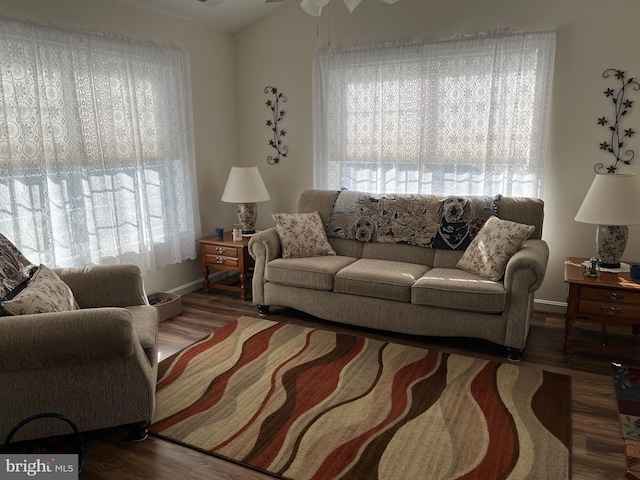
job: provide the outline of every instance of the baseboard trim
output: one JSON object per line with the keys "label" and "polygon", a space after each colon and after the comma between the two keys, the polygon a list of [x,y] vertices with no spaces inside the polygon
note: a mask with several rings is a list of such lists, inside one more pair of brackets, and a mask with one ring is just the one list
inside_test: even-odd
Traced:
{"label": "baseboard trim", "polygon": [[[175,288],[169,290],[165,293],[172,293],[182,295],[195,291],[202,287],[203,282],[202,277],[198,279],[193,281]],[[214,273],[209,275],[209,282],[216,282],[234,274],[236,272],[228,272],[218,271]]]}
{"label": "baseboard trim", "polygon": [[541,311],[564,314],[567,309],[567,302],[562,302],[540,299],[534,299],[534,310]]}

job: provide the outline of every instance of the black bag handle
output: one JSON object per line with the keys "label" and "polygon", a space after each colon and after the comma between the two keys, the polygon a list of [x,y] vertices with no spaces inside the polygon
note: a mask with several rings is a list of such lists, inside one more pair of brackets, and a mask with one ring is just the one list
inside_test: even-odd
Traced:
{"label": "black bag handle", "polygon": [[6,452],[13,437],[21,427],[33,421],[44,418],[51,418],[58,419],[67,423],[73,430],[78,440],[79,448],[79,474],[82,473],[84,466],[84,453],[82,437],[78,428],[74,422],[64,415],[56,413],[45,413],[41,414],[37,414],[26,418],[21,421],[11,430],[6,439],[4,445]]}

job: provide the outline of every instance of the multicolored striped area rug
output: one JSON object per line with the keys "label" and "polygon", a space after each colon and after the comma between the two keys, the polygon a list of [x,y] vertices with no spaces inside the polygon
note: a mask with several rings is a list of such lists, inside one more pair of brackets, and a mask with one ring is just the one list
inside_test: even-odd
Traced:
{"label": "multicolored striped area rug", "polygon": [[612,374],[618,407],[620,424],[624,441],[627,466],[625,477],[630,480],[640,480],[640,368],[627,367],[617,363],[612,363]]}
{"label": "multicolored striped area rug", "polygon": [[391,479],[396,480],[427,479],[566,479],[570,477],[570,377],[523,366],[495,362],[284,323],[242,317],[160,364],[157,391],[157,405],[151,431],[156,435],[205,451],[280,477],[295,479]]}

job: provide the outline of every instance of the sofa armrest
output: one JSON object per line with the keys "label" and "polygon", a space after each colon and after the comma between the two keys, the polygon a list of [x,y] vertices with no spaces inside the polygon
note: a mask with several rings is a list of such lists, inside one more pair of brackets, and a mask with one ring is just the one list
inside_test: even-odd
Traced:
{"label": "sofa armrest", "polygon": [[249,254],[254,258],[255,262],[252,284],[252,298],[254,303],[259,305],[264,304],[264,289],[266,266],[269,262],[282,256],[282,250],[280,240],[275,228],[270,228],[252,236],[248,245]]}
{"label": "sofa armrest", "polygon": [[260,259],[267,263],[282,256],[282,251],[280,239],[274,227],[258,233],[251,237],[248,247],[250,255],[257,261]]}
{"label": "sofa armrest", "polygon": [[504,280],[505,288],[509,290],[518,271],[523,270],[529,270],[533,275],[533,280],[530,285],[529,292],[534,292],[540,287],[544,279],[546,271],[549,255],[549,249],[546,241],[537,239],[532,239],[526,241],[507,263]]}
{"label": "sofa armrest", "polygon": [[133,317],[130,311],[120,308],[100,308],[51,313],[15,316],[0,316],[0,370],[24,370],[103,361],[110,358],[134,356],[137,340],[133,325]]}
{"label": "sofa armrest", "polygon": [[77,302],[81,308],[114,307],[122,307],[149,304],[145,293],[142,279],[139,268],[134,265],[105,265],[101,266],[91,265],[91,266],[56,269],[56,273],[71,289]]}

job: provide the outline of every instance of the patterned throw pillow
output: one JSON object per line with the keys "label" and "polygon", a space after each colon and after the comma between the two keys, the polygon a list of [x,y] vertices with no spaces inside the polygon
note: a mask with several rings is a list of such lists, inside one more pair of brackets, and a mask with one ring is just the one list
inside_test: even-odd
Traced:
{"label": "patterned throw pillow", "polygon": [[29,269],[32,265],[12,243],[0,233],[0,300],[10,296],[11,292],[29,279]]}
{"label": "patterned throw pillow", "polygon": [[499,219],[493,215],[487,221],[467,248],[457,264],[457,268],[479,275],[494,281],[500,280],[504,274],[507,263],[511,257],[520,247],[523,242],[528,239],[536,227]]}
{"label": "patterned throw pillow", "polygon": [[312,213],[289,214],[281,213],[272,215],[282,248],[282,258],[307,257],[329,255],[337,255],[328,241],[321,218],[318,212]]}
{"label": "patterned throw pillow", "polygon": [[57,274],[43,265],[40,265],[24,290],[23,290],[11,300],[5,301],[0,304],[3,310],[12,315],[20,315],[66,311],[80,309],[70,288],[57,275]]}

